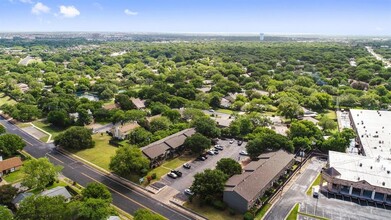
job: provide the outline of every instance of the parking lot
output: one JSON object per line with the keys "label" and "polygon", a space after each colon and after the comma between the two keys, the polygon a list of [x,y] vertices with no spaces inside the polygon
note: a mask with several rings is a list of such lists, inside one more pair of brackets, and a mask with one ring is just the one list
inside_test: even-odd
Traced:
{"label": "parking lot", "polygon": [[156,185],[160,186],[159,189],[165,185],[171,187],[181,192],[175,197],[182,200],[187,200],[187,196],[184,194],[184,190],[190,187],[194,179],[194,174],[201,172],[206,169],[214,169],[218,161],[222,158],[231,158],[237,161],[243,161],[249,159],[249,157],[240,155],[238,154],[242,151],[245,150],[246,142],[243,142],[240,147],[236,140],[231,144],[228,142],[231,140],[219,140],[218,143],[219,145],[223,146],[224,150],[219,151],[219,154],[215,155],[208,155],[208,158],[204,161],[199,161],[195,160],[188,163],[191,165],[191,169],[186,169],[181,166],[176,169],[182,172],[182,176],[175,179],[171,178],[166,175],[161,178],[161,179]]}
{"label": "parking lot", "polygon": [[[320,194],[319,199],[311,198],[306,201],[300,202],[300,212],[318,216],[330,219],[346,220],[355,219],[388,219],[391,214],[390,207],[378,206],[374,203],[365,203],[358,201],[351,201],[350,199],[339,197],[327,197],[327,194]],[[302,216],[298,219],[310,219],[312,218]]]}

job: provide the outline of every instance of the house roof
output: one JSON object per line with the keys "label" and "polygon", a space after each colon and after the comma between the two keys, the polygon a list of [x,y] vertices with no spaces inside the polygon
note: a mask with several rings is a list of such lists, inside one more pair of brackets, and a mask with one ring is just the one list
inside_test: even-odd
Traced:
{"label": "house roof", "polygon": [[181,131],[162,139],[148,145],[142,148],[141,149],[144,154],[150,159],[153,159],[163,154],[169,149],[175,149],[183,144],[186,138],[194,134],[195,133],[195,129],[194,128],[190,128]]}
{"label": "house roof", "polygon": [[13,168],[22,166],[23,163],[22,162],[20,158],[18,157],[14,157],[1,161],[0,162],[0,172],[2,172],[10,169]]}
{"label": "house roof", "polygon": [[153,159],[159,156],[164,154],[170,147],[165,143],[157,143],[159,144],[149,145],[146,148],[142,149],[142,151],[149,159]]}
{"label": "house roof", "polygon": [[129,133],[132,130],[138,127],[140,127],[137,123],[133,122],[129,123],[127,123],[119,127],[119,131],[123,134]]}
{"label": "house roof", "polygon": [[183,133],[179,135],[171,138],[165,141],[165,143],[169,145],[171,148],[175,149],[183,145],[187,137],[187,135],[186,137]]}
{"label": "house roof", "polygon": [[145,108],[145,100],[142,100],[138,98],[131,98],[131,100],[136,107],[136,108],[140,109],[141,108]]}
{"label": "house roof", "polygon": [[12,201],[11,203],[15,205],[18,204],[26,198],[33,195],[33,193],[27,192],[23,192],[25,193],[21,193],[16,196]]}
{"label": "house roof", "polygon": [[[252,171],[247,171],[241,174],[232,176],[227,182],[225,189],[225,191],[233,191],[248,201],[252,201],[258,194],[263,189],[294,159],[294,155],[281,150],[268,154],[269,159],[260,159],[254,163],[250,163],[250,170],[257,168]],[[259,164],[258,168],[255,167]]]}
{"label": "house roof", "polygon": [[46,190],[39,194],[42,196],[54,197],[55,196],[62,196],[66,198],[64,199],[70,199],[72,197],[71,195],[65,187],[61,186],[58,186],[54,188],[49,190]]}
{"label": "house roof", "polygon": [[104,109],[109,110],[116,109],[120,107],[117,103],[111,103],[113,104],[108,104],[103,106]]}

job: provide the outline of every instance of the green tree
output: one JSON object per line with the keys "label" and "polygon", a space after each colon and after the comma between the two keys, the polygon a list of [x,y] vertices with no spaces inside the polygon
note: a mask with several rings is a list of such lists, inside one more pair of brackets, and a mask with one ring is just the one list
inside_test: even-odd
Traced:
{"label": "green tree", "polygon": [[7,134],[9,133],[1,135],[0,136],[0,151],[3,156],[8,157],[14,155],[19,151],[17,150],[22,150],[25,146],[26,145],[22,138],[20,136],[13,134]]}
{"label": "green tree", "polygon": [[303,121],[296,121],[291,123],[288,133],[288,137],[292,140],[296,137],[308,138],[310,140],[311,144],[311,145],[315,145],[317,147],[321,146],[323,140],[323,136],[322,133],[318,127],[312,122],[305,120],[301,120]]}
{"label": "green tree", "polygon": [[7,208],[3,206],[0,206],[0,220],[13,220],[14,218],[13,214],[12,214],[11,210],[10,210]]}
{"label": "green tree", "polygon": [[192,121],[192,126],[195,127],[195,130],[200,133],[207,137],[212,138],[214,138],[220,136],[221,131],[219,130],[221,129],[217,128],[215,121],[208,117],[199,117]]}
{"label": "green tree", "polygon": [[325,115],[319,120],[318,124],[322,129],[324,131],[328,131],[336,129],[338,125],[337,124],[335,121],[329,118]]}
{"label": "green tree", "polygon": [[18,191],[18,189],[9,184],[7,185],[1,185],[0,188],[0,206],[3,205],[10,206],[11,204],[11,202],[16,195]]}
{"label": "green tree", "polygon": [[88,198],[88,199],[80,203],[79,207],[78,208],[77,215],[79,219],[88,220],[106,220],[110,215],[115,214],[115,212],[111,206],[106,201],[102,199]]}
{"label": "green tree", "polygon": [[354,130],[345,128],[342,132],[337,132],[333,134],[333,135],[323,142],[321,148],[323,152],[327,152],[331,150],[334,151],[342,152],[346,152],[347,147],[349,147],[350,142],[351,138],[352,140],[355,136]]}
{"label": "green tree", "polygon": [[33,195],[24,199],[20,204],[19,208],[16,213],[15,219],[22,220],[43,220],[41,219],[50,220],[66,220],[70,219],[69,212],[64,197],[60,196],[51,197],[43,196],[37,196]]}
{"label": "green tree", "polygon": [[154,213],[149,210],[145,209],[139,209],[134,213],[133,218],[135,220],[165,220],[165,218],[158,214]]}
{"label": "green tree", "polygon": [[145,157],[143,155],[140,149],[135,147],[125,146],[126,147],[121,147],[117,150],[115,155],[112,157],[109,165],[110,169],[114,171],[116,173],[122,176],[127,176],[132,173],[137,174],[143,175],[144,174],[148,171],[150,161]]}
{"label": "green tree", "polygon": [[92,183],[88,183],[86,187],[82,190],[81,194],[82,194],[84,200],[91,198],[97,199],[101,199],[107,202],[107,203],[111,203],[112,199],[111,193],[110,192],[105,185],[102,184],[97,182],[90,182]]}
{"label": "green tree", "polygon": [[278,112],[286,118],[288,118],[291,120],[303,114],[303,111],[301,107],[296,100],[293,100],[295,99],[284,97],[286,98],[280,99],[278,107]]}
{"label": "green tree", "polygon": [[240,164],[236,161],[231,158],[221,158],[217,163],[216,169],[220,170],[228,176],[232,176],[236,174],[241,174],[242,172],[242,168]]}
{"label": "green tree", "polygon": [[167,130],[170,126],[172,124],[170,120],[166,117],[162,116],[163,117],[156,118],[152,120],[151,119],[150,126],[150,131],[153,132],[159,131],[162,130]]}
{"label": "green tree", "polygon": [[6,132],[6,130],[4,126],[0,124],[0,134],[2,134]]}
{"label": "green tree", "polygon": [[22,185],[27,187],[31,189],[35,189],[42,190],[49,184],[54,182],[57,178],[58,173],[61,171],[62,167],[60,166],[55,166],[46,158],[40,158],[36,160],[29,160],[25,162],[23,167],[22,168],[23,173],[25,174],[22,181]]}
{"label": "green tree", "polygon": [[49,112],[49,113],[47,117],[47,121],[51,123],[56,126],[61,127],[66,127],[70,125],[71,123],[71,121],[68,114],[65,110],[56,110]]}
{"label": "green tree", "polygon": [[94,147],[95,143],[92,139],[92,131],[89,129],[82,127],[71,127],[64,132],[60,134],[55,138],[54,143],[56,146],[60,146],[69,149],[81,150],[82,149],[90,148]]}
{"label": "green tree", "polygon": [[291,141],[286,137],[280,134],[274,133],[266,133],[252,140],[250,140],[246,146],[246,149],[249,155],[253,159],[257,157],[262,153],[266,152],[268,150],[276,150],[283,149],[289,152],[293,152],[293,146]]}
{"label": "green tree", "polygon": [[198,154],[203,152],[204,150],[208,149],[211,145],[211,140],[203,135],[199,133],[197,133],[187,138],[186,139],[184,143],[184,147],[191,150],[194,154]]}
{"label": "green tree", "polygon": [[225,183],[228,178],[229,177],[220,170],[216,170],[206,169],[202,172],[194,175],[194,180],[191,187],[190,188],[193,193],[194,191],[194,195],[199,197],[200,199],[205,201],[209,201],[209,202],[216,198],[221,198],[222,194],[223,194],[224,188]]}
{"label": "green tree", "polygon": [[115,98],[115,103],[119,104],[122,110],[130,110],[135,108],[134,104],[133,103],[130,99],[130,97],[124,94],[118,94]]}

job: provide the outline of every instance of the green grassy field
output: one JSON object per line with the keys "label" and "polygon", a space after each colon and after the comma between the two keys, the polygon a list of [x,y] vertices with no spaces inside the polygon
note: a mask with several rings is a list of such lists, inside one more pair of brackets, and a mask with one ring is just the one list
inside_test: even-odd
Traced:
{"label": "green grassy field", "polygon": [[227,109],[220,109],[216,110],[216,112],[228,114],[233,114],[234,112],[234,111]]}
{"label": "green grassy field", "polygon": [[306,193],[309,197],[310,196],[312,195],[312,187],[315,186],[319,185],[320,183],[321,175],[319,174],[318,173],[317,177],[313,183],[308,189]]}
{"label": "green grassy field", "polygon": [[238,214],[234,215],[231,215],[227,209],[223,211],[218,210],[208,205],[206,205],[200,206],[197,201],[193,200],[193,202],[192,203],[188,202],[185,203],[184,206],[204,216],[209,219],[218,220],[241,220],[243,219],[243,215]]}
{"label": "green grassy field", "polygon": [[329,110],[328,113],[325,114],[327,117],[333,120],[336,120],[337,119],[336,112],[332,110]]}
{"label": "green grassy field", "polygon": [[115,153],[118,148],[113,146],[109,144],[110,136],[106,134],[103,135],[99,134],[95,134],[91,136],[95,142],[95,147],[88,149],[83,150],[76,152],[71,152],[78,156],[104,169],[109,170],[109,165],[111,157],[115,155]]}
{"label": "green grassy field", "polygon": [[22,171],[18,170],[18,171],[13,172],[4,176],[4,180],[8,182],[10,184],[11,184],[21,181],[24,176],[24,173]]}
{"label": "green grassy field", "polygon": [[13,105],[17,103],[17,102],[8,96],[3,93],[0,93],[0,106],[2,106],[4,104],[9,104]]}
{"label": "green grassy field", "polygon": [[271,207],[271,204],[267,203],[267,205],[266,203],[256,215],[255,218],[257,220],[263,219],[262,218]]}
{"label": "green grassy field", "polygon": [[297,217],[299,210],[299,204],[296,204],[287,217],[286,220],[296,220],[297,218]]}

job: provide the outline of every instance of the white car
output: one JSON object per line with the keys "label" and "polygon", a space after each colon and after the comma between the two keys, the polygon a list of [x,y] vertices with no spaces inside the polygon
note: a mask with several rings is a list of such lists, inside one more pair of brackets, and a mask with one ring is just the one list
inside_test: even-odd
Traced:
{"label": "white car", "polygon": [[213,150],[209,150],[208,152],[207,150],[207,154],[211,155],[215,155],[215,152]]}
{"label": "white car", "polygon": [[246,151],[242,151],[238,154],[245,156],[248,156],[248,153]]}
{"label": "white car", "polygon": [[235,140],[230,140],[229,142],[231,145],[234,141]]}
{"label": "white car", "polygon": [[185,189],[184,192],[185,194],[190,195],[194,195],[194,193],[189,189]]}

